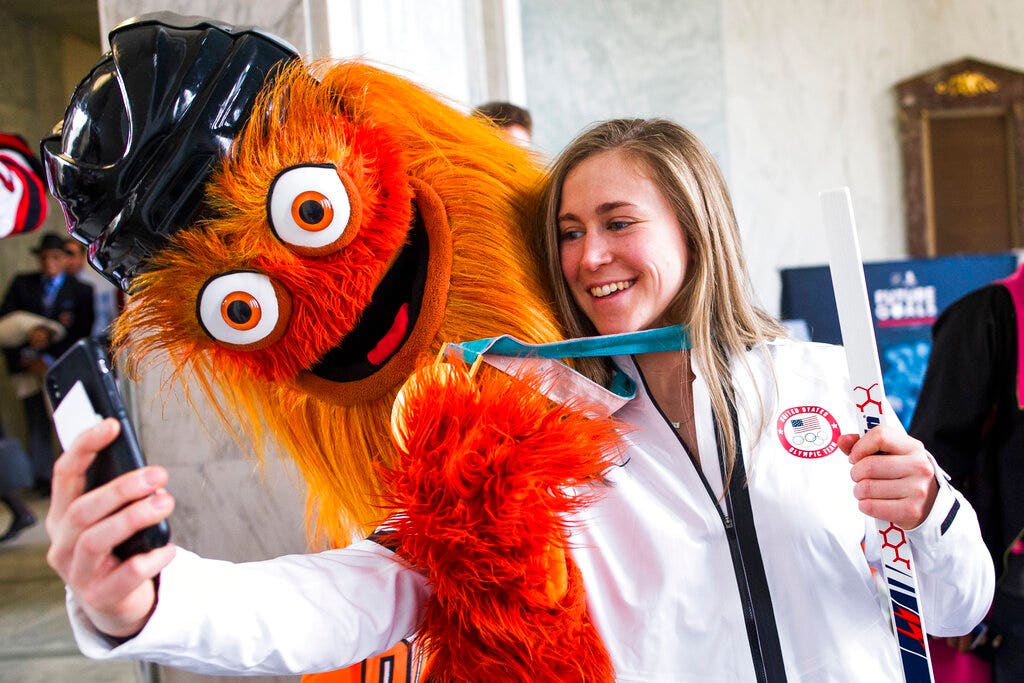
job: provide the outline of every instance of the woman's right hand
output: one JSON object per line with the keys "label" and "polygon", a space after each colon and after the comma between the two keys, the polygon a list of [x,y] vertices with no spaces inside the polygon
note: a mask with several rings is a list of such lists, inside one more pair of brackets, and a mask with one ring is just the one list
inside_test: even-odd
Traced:
{"label": "woman's right hand", "polygon": [[158,466],[149,466],[127,473],[96,489],[86,492],[86,471],[99,450],[110,444],[119,433],[120,425],[116,420],[109,418],[79,436],[54,464],[52,495],[45,525],[51,541],[46,560],[74,592],[86,614],[98,630],[117,639],[135,635],[144,627],[156,604],[155,578],[174,556],[174,545],[168,545],[122,561],[113,554],[112,549],[136,532],[167,518],[174,508],[174,499],[163,487],[169,478],[166,470]]}

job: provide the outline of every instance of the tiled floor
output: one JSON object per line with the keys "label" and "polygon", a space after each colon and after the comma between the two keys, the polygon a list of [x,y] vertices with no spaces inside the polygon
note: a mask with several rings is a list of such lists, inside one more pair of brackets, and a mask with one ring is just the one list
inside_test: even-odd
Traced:
{"label": "tiled floor", "polygon": [[[81,655],[74,644],[64,607],[64,589],[61,581],[46,564],[45,555],[48,543],[42,520],[46,514],[47,500],[40,498],[27,500],[40,521],[13,541],[0,544],[0,681],[15,683],[50,683],[54,681],[74,681],[78,683],[135,683],[145,678],[136,674],[136,664],[122,662],[112,663],[94,662]],[[10,519],[5,507],[0,513],[0,530],[7,529]]]}

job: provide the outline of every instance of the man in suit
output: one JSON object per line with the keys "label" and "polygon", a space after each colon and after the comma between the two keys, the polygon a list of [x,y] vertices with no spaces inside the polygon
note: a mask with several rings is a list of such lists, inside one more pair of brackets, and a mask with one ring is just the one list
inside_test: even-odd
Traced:
{"label": "man in suit", "polygon": [[39,263],[38,272],[18,274],[11,283],[0,307],[0,316],[19,310],[37,314],[58,322],[67,330],[63,338],[55,341],[49,328],[40,327],[31,331],[26,342],[16,347],[4,350],[7,366],[17,393],[24,407],[29,435],[28,447],[36,489],[48,495],[53,461],[52,430],[42,391],[42,378],[48,366],[77,340],[89,335],[94,322],[93,287],[65,274],[67,255],[62,238],[54,234],[44,234],[34,251]]}

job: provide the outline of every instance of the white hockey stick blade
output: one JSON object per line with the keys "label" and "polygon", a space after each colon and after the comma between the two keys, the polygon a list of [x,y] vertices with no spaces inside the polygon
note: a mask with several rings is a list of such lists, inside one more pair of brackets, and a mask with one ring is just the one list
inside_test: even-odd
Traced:
{"label": "white hockey stick blade", "polygon": [[889,418],[882,411],[883,384],[861,256],[849,191],[846,187],[822,192],[820,196],[829,255],[829,262],[840,326],[852,387],[861,387],[864,395],[855,397],[864,416],[862,432]]}
{"label": "white hockey stick blade", "polygon": [[[834,291],[850,376],[851,399],[859,410],[862,433],[890,418],[889,413],[884,411],[884,390],[868,296],[850,196],[848,187],[821,192],[820,196]],[[883,573],[890,604],[890,614],[906,683],[934,683],[925,627],[920,612],[920,600],[911,548],[903,529],[883,520],[877,520],[877,531],[881,534]]]}

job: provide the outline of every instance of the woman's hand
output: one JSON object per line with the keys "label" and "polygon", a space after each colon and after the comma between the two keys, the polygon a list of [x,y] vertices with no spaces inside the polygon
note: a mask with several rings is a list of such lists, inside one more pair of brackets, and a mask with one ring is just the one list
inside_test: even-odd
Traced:
{"label": "woman's hand", "polygon": [[931,460],[922,443],[899,430],[882,425],[869,430],[865,435],[845,434],[840,437],[839,446],[848,456],[852,465],[851,476],[855,482],[854,493],[859,502],[859,509],[869,516],[894,523],[904,529],[912,529],[921,524],[931,511],[938,491],[938,486]]}
{"label": "woman's hand", "polygon": [[78,437],[54,465],[52,495],[45,526],[52,542],[46,558],[48,563],[74,591],[87,615],[101,632],[118,639],[137,634],[146,623],[156,604],[156,592],[153,579],[174,557],[174,546],[170,545],[122,561],[111,553],[113,548],[135,533],[168,517],[174,507],[174,498],[163,488],[169,476],[162,467],[151,466],[127,473],[92,491],[85,492],[87,470],[99,450],[111,443],[120,431],[120,424],[109,418]]}

